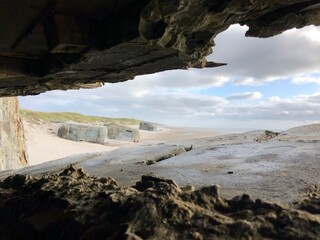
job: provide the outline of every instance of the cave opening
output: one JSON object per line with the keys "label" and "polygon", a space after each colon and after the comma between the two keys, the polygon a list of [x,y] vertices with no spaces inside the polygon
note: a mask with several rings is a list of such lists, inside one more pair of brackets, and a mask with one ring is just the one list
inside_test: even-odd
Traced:
{"label": "cave opening", "polygon": [[[319,205],[320,137],[319,111],[320,55],[319,1],[273,1],[266,3],[255,1],[146,1],[95,0],[88,4],[86,0],[72,1],[41,0],[34,2],[15,1],[0,4],[0,27],[6,30],[0,40],[0,120],[0,239],[226,239],[281,239],[317,239],[320,233]],[[16,21],[7,21],[11,16],[16,16]]]}

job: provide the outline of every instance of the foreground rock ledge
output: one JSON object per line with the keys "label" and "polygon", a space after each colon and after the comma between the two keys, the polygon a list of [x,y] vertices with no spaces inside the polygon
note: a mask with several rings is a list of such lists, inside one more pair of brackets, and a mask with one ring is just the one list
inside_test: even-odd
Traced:
{"label": "foreground rock ledge", "polygon": [[219,195],[219,186],[204,187],[198,190],[191,187],[180,188],[171,180],[149,176],[145,176],[131,188],[121,188],[113,179],[92,177],[80,169],[71,166],[59,174],[47,175],[41,178],[19,175],[11,176],[0,183],[0,233],[1,239],[144,239],[260,239],[264,238],[275,239],[319,239],[320,233],[320,198],[316,190],[302,201],[294,203],[290,207],[275,203],[267,202],[259,199],[254,200],[247,194],[230,199],[225,199]]}
{"label": "foreground rock ledge", "polygon": [[174,69],[213,67],[225,65],[206,61],[205,57],[211,53],[216,35],[226,30],[230,25],[235,24],[247,25],[249,29],[246,35],[256,37],[270,37],[292,28],[301,28],[308,25],[320,25],[320,7],[319,0],[288,0],[284,1],[276,0],[261,1],[253,0],[148,0],[91,0],[89,5],[85,0],[73,1],[41,0],[33,1],[14,0],[10,1],[0,1],[0,27],[1,31],[0,44],[0,96],[29,95],[57,89],[67,89],[90,88],[101,86],[105,82],[114,83],[132,79],[136,76]]}

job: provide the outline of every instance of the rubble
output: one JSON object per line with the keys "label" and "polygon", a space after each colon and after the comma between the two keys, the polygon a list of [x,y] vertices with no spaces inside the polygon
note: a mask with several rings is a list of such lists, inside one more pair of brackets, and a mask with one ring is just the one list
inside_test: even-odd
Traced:
{"label": "rubble", "polygon": [[192,187],[181,188],[171,180],[150,176],[142,176],[141,180],[132,187],[121,187],[113,179],[93,177],[88,175],[81,169],[71,166],[58,174],[50,174],[39,178],[35,177],[20,175],[11,176],[0,183],[0,234],[3,239],[146,239],[295,239],[318,239],[320,234],[320,214],[312,209],[319,209],[320,196],[316,193],[290,206],[283,205],[258,199],[254,200],[247,193],[227,200],[220,195],[218,185],[203,187],[197,190]]}

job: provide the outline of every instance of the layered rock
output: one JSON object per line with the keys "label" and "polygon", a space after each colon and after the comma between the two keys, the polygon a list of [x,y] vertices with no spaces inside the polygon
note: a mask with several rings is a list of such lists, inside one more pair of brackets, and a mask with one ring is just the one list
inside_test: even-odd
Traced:
{"label": "layered rock", "polygon": [[137,75],[147,74],[172,69],[215,67],[224,65],[206,61],[205,57],[212,52],[213,40],[216,35],[226,30],[230,25],[238,23],[250,27],[246,36],[261,37],[271,37],[293,27],[300,28],[311,24],[320,25],[320,5],[318,0],[288,0],[284,1],[276,0],[265,1],[247,0],[181,0],[177,1],[165,0],[161,1],[155,0],[108,0],[104,1],[96,0],[90,1],[90,6],[83,0],[77,2],[40,0],[36,1],[26,1],[16,0],[0,2],[0,27],[2,31],[0,42],[0,96],[26,95],[35,94],[56,89],[67,89],[90,88],[101,86],[105,82],[114,83],[132,79]]}
{"label": "layered rock", "polygon": [[25,146],[24,132],[22,122],[20,118],[18,100],[15,96],[10,98],[0,98],[0,170],[17,169],[28,165],[27,156]]}

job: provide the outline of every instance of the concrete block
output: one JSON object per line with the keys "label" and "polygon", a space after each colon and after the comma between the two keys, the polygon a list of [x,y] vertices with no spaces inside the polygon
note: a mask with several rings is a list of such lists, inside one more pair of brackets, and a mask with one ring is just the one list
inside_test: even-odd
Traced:
{"label": "concrete block", "polygon": [[140,122],[139,127],[140,130],[153,131],[157,131],[157,126],[155,124],[148,122]]}
{"label": "concrete block", "polygon": [[122,141],[128,141],[137,142],[141,139],[140,138],[139,130],[124,126],[112,125],[110,126],[108,126],[108,138]]}
{"label": "concrete block", "polygon": [[87,124],[73,123],[68,122],[59,128],[58,132],[58,136],[69,140],[78,141],[97,143],[104,144],[108,138],[108,131],[107,127],[101,126],[91,125]]}

